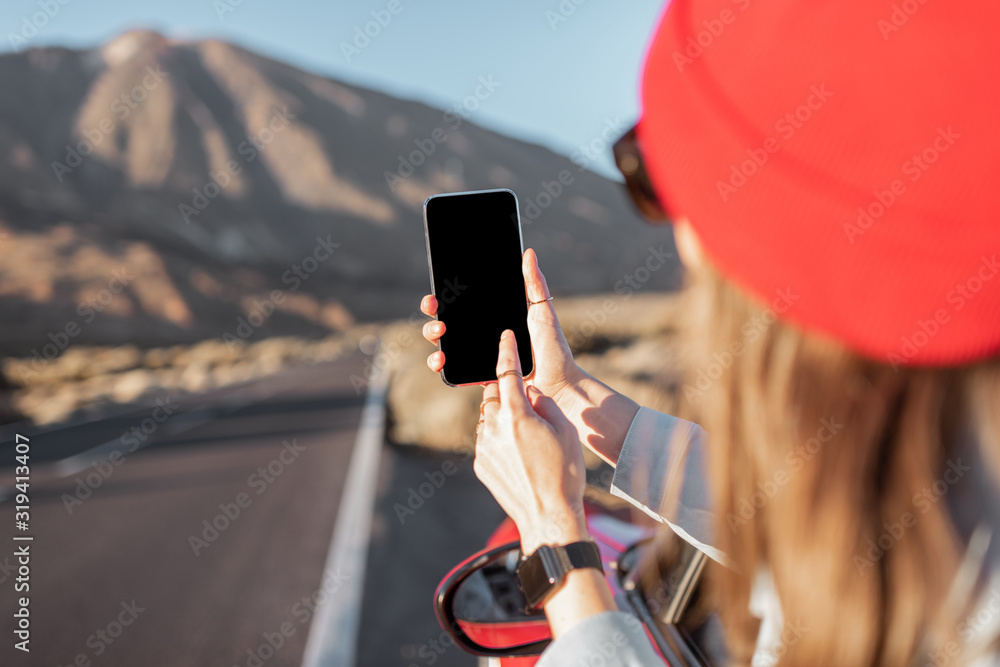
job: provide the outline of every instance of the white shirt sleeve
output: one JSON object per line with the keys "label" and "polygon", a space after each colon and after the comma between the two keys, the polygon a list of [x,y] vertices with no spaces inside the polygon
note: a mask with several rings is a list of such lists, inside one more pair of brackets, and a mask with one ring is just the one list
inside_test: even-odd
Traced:
{"label": "white shirt sleeve", "polygon": [[729,565],[730,561],[714,544],[714,518],[707,478],[707,442],[704,430],[697,424],[640,406],[625,438],[611,485],[611,493],[628,501],[659,522],[669,525],[678,535],[719,563]]}
{"label": "white shirt sleeve", "polygon": [[608,611],[587,618],[575,625],[545,649],[535,667],[571,667],[595,665],[606,667],[667,667],[665,663],[653,646],[641,622],[630,614],[619,611]]}
{"label": "white shirt sleeve", "polygon": [[[611,493],[626,500],[658,521],[667,524],[682,538],[714,560],[726,566],[731,566],[731,561],[715,544],[715,521],[707,475],[707,439],[705,431],[699,425],[642,406],[635,416],[623,444],[611,486]],[[785,634],[799,632],[797,625],[785,625],[781,606],[768,571],[757,572],[751,592],[750,612],[763,621],[752,663],[753,667],[768,667],[776,663]]]}

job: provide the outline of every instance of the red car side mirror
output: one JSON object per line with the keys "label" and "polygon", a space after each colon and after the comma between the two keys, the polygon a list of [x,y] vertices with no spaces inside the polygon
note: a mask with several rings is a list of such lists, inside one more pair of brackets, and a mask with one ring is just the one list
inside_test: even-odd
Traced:
{"label": "red car side mirror", "polygon": [[516,580],[516,571],[521,555],[518,541],[478,552],[458,565],[441,581],[435,593],[435,607],[439,623],[458,645],[473,654],[499,658],[538,656],[551,641],[551,633],[544,611],[526,610],[526,602]]}

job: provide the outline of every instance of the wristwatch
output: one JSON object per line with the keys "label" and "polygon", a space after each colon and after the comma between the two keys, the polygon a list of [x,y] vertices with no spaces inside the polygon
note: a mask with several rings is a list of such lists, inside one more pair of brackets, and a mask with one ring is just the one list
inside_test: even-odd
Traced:
{"label": "wristwatch", "polygon": [[523,557],[517,569],[516,574],[519,585],[525,596],[529,610],[541,607],[549,596],[559,588],[568,572],[581,568],[593,568],[603,572],[603,567],[598,547],[593,541],[587,540],[560,546],[542,545],[529,556]]}

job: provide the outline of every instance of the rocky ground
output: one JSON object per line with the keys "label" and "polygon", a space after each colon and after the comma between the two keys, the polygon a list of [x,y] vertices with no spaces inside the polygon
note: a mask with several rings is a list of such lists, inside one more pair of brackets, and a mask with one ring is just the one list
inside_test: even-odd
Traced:
{"label": "rocky ground", "polygon": [[[251,343],[229,344],[218,338],[187,346],[160,347],[144,350],[131,346],[103,347],[71,346],[57,359],[43,362],[33,357],[13,357],[2,360],[7,422],[22,417],[39,424],[51,424],[120,404],[142,402],[167,393],[180,397],[263,377],[294,365],[330,360],[359,349],[370,356],[364,375],[351,378],[351,385],[361,394],[374,374],[392,368],[389,403],[391,417],[390,438],[397,443],[437,449],[456,450],[471,447],[481,393],[479,388],[450,388],[425,367],[425,357],[434,348],[421,338],[420,327],[425,319],[421,316],[404,321],[358,325],[319,340],[292,337],[274,337]],[[680,298],[673,294],[615,295],[559,299],[555,303],[563,328],[582,368],[646,405],[671,412],[678,407],[676,326]]]}
{"label": "rocky ground", "polygon": [[267,376],[294,365],[334,359],[353,346],[356,335],[340,334],[313,341],[292,337],[276,337],[249,344],[228,345],[219,339],[208,340],[194,345],[165,347],[142,350],[130,345],[113,347],[70,346],[60,357],[49,361],[28,357],[4,359],[2,363],[3,376],[8,389],[4,402],[8,421],[23,417],[37,424],[52,424],[73,417],[86,418],[87,413],[97,413],[116,404],[142,403],[153,396],[194,394]]}

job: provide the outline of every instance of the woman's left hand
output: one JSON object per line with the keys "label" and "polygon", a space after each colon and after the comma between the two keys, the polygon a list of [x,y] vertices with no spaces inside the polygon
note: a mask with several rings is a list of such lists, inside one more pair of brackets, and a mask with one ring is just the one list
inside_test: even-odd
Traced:
{"label": "woman's left hand", "polygon": [[500,338],[497,368],[498,382],[485,385],[481,420],[478,426],[474,471],[519,529],[524,554],[530,554],[542,544],[562,545],[588,538],[582,504],[585,481],[585,469],[580,441],[576,429],[558,408],[554,401],[523,381],[514,334],[508,330]]}

